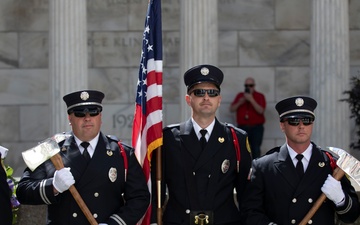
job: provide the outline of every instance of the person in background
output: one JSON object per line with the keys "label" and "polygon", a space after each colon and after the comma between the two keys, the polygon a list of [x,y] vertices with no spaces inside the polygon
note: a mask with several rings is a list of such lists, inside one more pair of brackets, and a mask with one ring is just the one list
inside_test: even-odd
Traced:
{"label": "person in background", "polygon": [[346,223],[354,222],[359,215],[359,203],[357,195],[348,178],[344,176],[340,181],[335,180],[331,175],[336,166],[336,160],[332,155],[315,144],[311,140],[315,115],[314,111],[317,105],[315,100],[306,96],[294,96],[280,101],[275,106],[279,115],[281,131],[285,134],[286,143],[280,147],[275,147],[260,158],[253,160],[251,180],[244,195],[245,197],[241,208],[245,225],[282,225],[299,224],[312,207],[323,191],[327,198],[307,224],[314,225],[335,225],[335,213],[340,220]]}
{"label": "person in background", "polygon": [[[166,126],[163,130],[162,163],[162,197],[165,197],[166,185],[168,189],[168,199],[162,219],[164,225],[169,224],[209,224],[236,225],[240,224],[240,213],[236,203],[241,203],[251,165],[251,153],[246,144],[247,134],[233,125],[220,122],[216,117],[216,112],[220,106],[221,101],[220,86],[223,80],[223,72],[218,68],[211,65],[198,65],[188,70],[184,75],[184,81],[187,88],[185,99],[192,111],[191,118],[179,124]],[[156,223],[157,197],[157,191],[153,185],[153,214],[151,222]],[[156,176],[156,166],[158,162],[153,156],[151,168],[153,180]],[[234,200],[234,188],[237,192],[237,196]],[[157,184],[154,179],[151,184]]]}
{"label": "person in background", "polygon": [[113,136],[105,135],[100,131],[102,122],[102,101],[104,97],[104,93],[94,90],[84,90],[71,93],[62,97],[66,104],[68,117],[72,130],[64,140],[59,142],[60,152],[65,168],[57,171],[49,159],[33,171],[26,168],[18,185],[17,194],[19,201],[23,204],[48,204],[47,224],[65,225],[72,224],[90,224],[68,189],[74,184],[93,216],[100,225],[123,225],[127,224],[134,225],[140,220],[145,213],[150,202],[150,195],[143,171],[134,153],[134,149],[129,146],[119,142],[117,138]]}
{"label": "person in background", "polygon": [[8,149],[4,148],[5,147],[0,146],[0,161],[1,159],[0,168],[0,218],[1,224],[6,225],[11,225],[12,223],[13,216],[12,215],[12,207],[10,198],[12,193],[8,183],[7,181],[7,177],[6,173],[5,168],[2,161],[6,156],[8,151]]}
{"label": "person in background", "polygon": [[263,138],[265,118],[264,113],[266,107],[266,103],[265,96],[261,93],[255,90],[255,80],[250,77],[245,80],[244,86],[246,91],[238,93],[233,101],[230,106],[230,112],[236,112],[236,119],[237,125],[240,129],[244,130],[248,133],[249,141],[251,148],[252,156],[254,159],[260,156],[261,152],[260,146],[261,146]]}

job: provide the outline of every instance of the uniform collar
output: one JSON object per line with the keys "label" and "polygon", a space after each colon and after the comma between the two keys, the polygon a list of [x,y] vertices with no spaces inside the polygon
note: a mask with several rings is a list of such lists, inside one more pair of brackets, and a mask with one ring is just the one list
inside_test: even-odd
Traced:
{"label": "uniform collar", "polygon": [[206,129],[207,131],[206,135],[205,136],[206,139],[208,140],[214,127],[215,123],[215,118],[209,126],[205,128],[201,128],[192,117],[191,120],[192,121],[194,130],[199,140],[201,136],[200,131],[202,129]]}
{"label": "uniform collar", "polygon": [[[92,156],[94,152],[96,147],[99,140],[99,137],[100,133],[98,133],[95,138],[89,141],[89,145],[90,144],[88,148],[89,154]],[[83,147],[80,146],[80,144],[84,141],[82,141],[77,137],[74,135],[74,138],[78,147],[82,150],[81,152],[83,151]]]}

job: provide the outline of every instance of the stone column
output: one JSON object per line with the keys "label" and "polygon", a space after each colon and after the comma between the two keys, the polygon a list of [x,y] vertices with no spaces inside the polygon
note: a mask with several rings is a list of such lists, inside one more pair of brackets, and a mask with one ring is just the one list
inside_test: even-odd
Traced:
{"label": "stone column", "polygon": [[181,120],[187,120],[190,116],[190,109],[185,100],[186,89],[183,80],[183,75],[186,70],[196,65],[205,63],[212,64],[217,66],[218,60],[217,61],[218,53],[218,15],[217,0],[181,0],[181,27],[180,31],[181,35],[180,72],[181,80],[180,78],[181,102]]}
{"label": "stone column", "polygon": [[49,51],[50,97],[51,122],[50,135],[59,132],[70,130],[67,118],[65,102],[64,104],[62,97],[69,92],[87,88],[88,84],[87,73],[87,38],[86,15],[86,0],[49,0]]}
{"label": "stone column", "polygon": [[311,43],[311,79],[310,94],[318,101],[318,106],[316,112],[315,128],[313,134],[313,138],[316,143],[323,147],[332,146],[349,149],[350,140],[349,113],[349,104],[339,101],[347,97],[342,93],[349,88],[349,36],[348,1],[328,0],[317,0],[312,2]]}

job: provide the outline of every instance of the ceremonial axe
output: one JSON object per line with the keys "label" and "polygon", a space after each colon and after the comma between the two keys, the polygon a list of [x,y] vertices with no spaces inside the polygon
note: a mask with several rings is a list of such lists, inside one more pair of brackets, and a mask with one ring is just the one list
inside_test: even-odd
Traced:
{"label": "ceremonial axe", "polygon": [[[23,158],[26,164],[31,171],[33,171],[40,165],[49,159],[51,160],[57,170],[64,168],[64,165],[61,157],[59,153],[60,149],[58,143],[63,140],[70,136],[69,134],[57,134],[52,137],[45,140],[38,145],[34,147],[23,152],[22,153]],[[84,214],[91,225],[98,225],[98,224],[75,187],[74,185],[71,185],[69,190],[80,208]]]}
{"label": "ceremonial axe", "polygon": [[[336,163],[337,166],[333,173],[333,177],[337,180],[339,181],[345,174],[345,173],[349,176],[359,185],[360,185],[360,163],[356,158],[352,156],[344,150],[339,148],[333,147],[328,147],[328,150],[332,153],[339,157]],[[313,206],[299,224],[300,225],[306,225],[320,207],[322,204],[326,199],[326,194],[322,193]]]}

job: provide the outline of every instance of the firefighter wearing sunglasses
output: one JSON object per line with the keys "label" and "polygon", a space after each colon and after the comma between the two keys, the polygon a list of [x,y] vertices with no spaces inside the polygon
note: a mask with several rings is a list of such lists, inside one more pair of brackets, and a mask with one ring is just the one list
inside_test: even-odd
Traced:
{"label": "firefighter wearing sunglasses", "polygon": [[89,224],[88,220],[69,191],[70,186],[74,185],[94,218],[99,225],[136,224],[146,212],[150,199],[150,195],[142,169],[135,156],[133,148],[119,141],[116,137],[103,134],[100,130],[102,122],[102,114],[104,93],[94,90],[83,90],[68,94],[63,97],[67,107],[68,118],[72,129],[65,140],[59,143],[60,152],[65,168],[56,170],[49,159],[33,171],[26,169],[18,185],[17,194],[19,201],[23,204],[31,204],[35,205],[44,204],[48,205],[47,224],[80,224]]}
{"label": "firefighter wearing sunglasses", "polygon": [[[231,225],[240,224],[240,212],[237,206],[237,202],[241,202],[244,190],[251,165],[251,156],[246,133],[232,125],[220,122],[216,117],[216,112],[221,103],[220,86],[224,77],[223,72],[217,67],[210,65],[198,65],[188,70],[184,75],[184,80],[187,90],[185,99],[192,112],[191,118],[179,124],[167,126],[163,130],[162,163],[162,196],[165,197],[166,184],[168,191],[168,200],[162,218],[163,224],[182,224],[187,225],[192,224],[207,225],[216,224]],[[153,215],[152,222],[156,222],[157,197],[156,189],[153,189]],[[152,163],[152,178],[156,178],[156,160],[153,156]],[[234,199],[234,188],[238,195]],[[153,180],[153,184],[157,183]]]}
{"label": "firefighter wearing sunglasses", "polygon": [[244,221],[246,225],[256,225],[273,224],[282,225],[299,224],[312,207],[322,192],[326,195],[327,199],[318,210],[308,223],[314,225],[335,225],[334,217],[336,213],[339,219],[346,223],[354,222],[357,218],[359,214],[359,204],[357,195],[349,180],[345,177],[338,181],[331,176],[336,165],[334,156],[322,149],[311,141],[313,125],[316,120],[314,111],[317,105],[315,100],[306,96],[294,96],[283,100],[277,103],[275,107],[279,115],[280,127],[286,138],[284,145],[272,149],[264,156],[254,160],[252,167],[251,181],[247,188],[244,201],[242,207]]}

